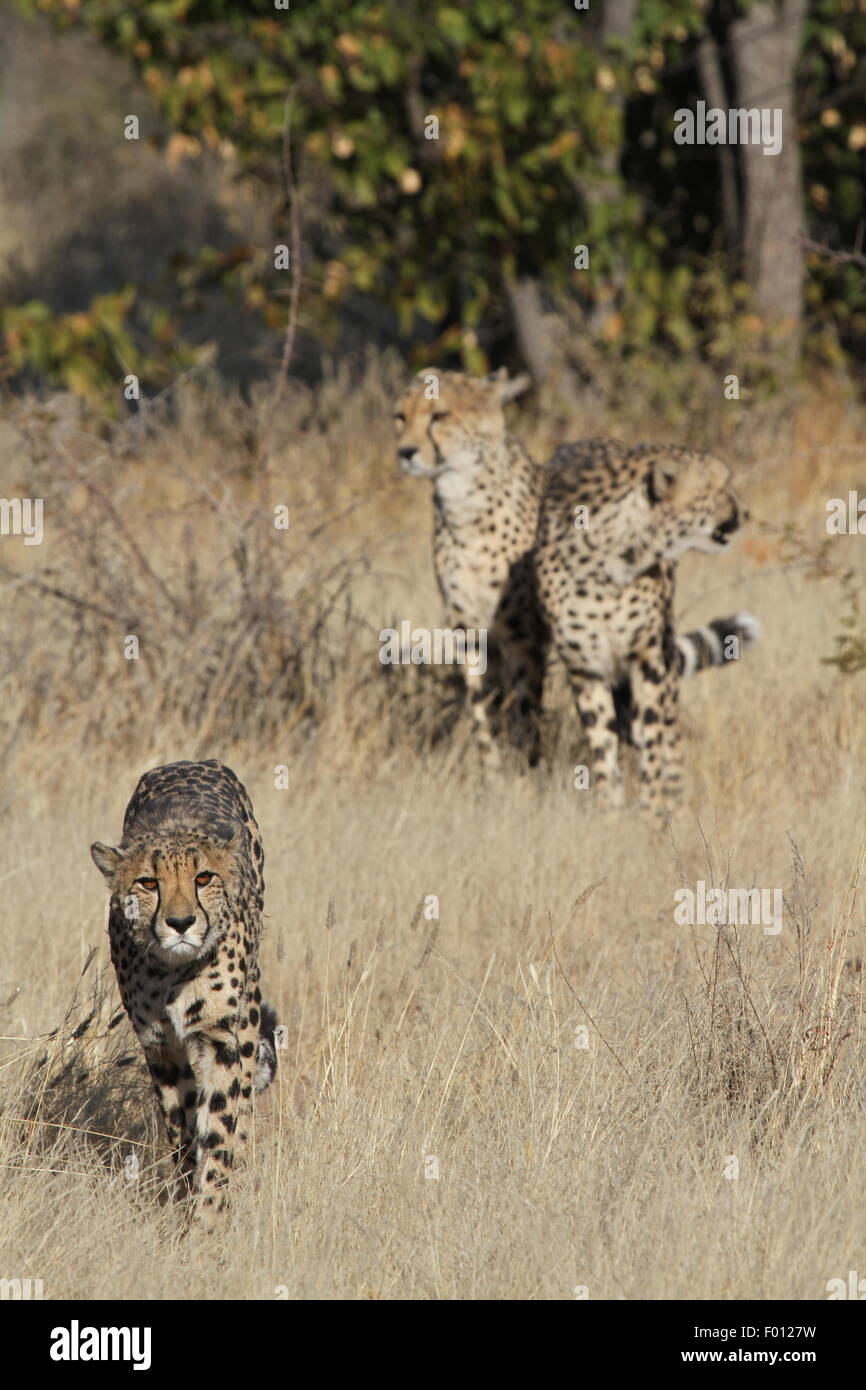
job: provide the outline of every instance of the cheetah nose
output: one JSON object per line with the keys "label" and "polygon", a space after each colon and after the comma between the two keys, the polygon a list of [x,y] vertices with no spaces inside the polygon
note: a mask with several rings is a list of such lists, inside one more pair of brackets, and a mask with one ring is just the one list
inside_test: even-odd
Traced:
{"label": "cheetah nose", "polygon": [[416,446],[409,445],[400,447],[398,451],[399,458],[409,461],[416,453],[418,451]]}
{"label": "cheetah nose", "polygon": [[166,924],[178,932],[183,932],[195,922],[195,914],[191,914],[183,917],[166,917]]}

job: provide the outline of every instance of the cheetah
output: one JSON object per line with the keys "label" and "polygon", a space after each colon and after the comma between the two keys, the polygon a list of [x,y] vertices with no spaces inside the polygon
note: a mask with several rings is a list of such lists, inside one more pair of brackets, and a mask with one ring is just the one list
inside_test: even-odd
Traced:
{"label": "cheetah", "polygon": [[713,553],[725,550],[747,516],[733,493],[728,466],[712,455],[684,448],[644,445],[630,449],[608,439],[562,445],[549,464],[534,553],[539,598],[546,626],[564,664],[592,755],[592,779],[608,805],[622,804],[622,782],[618,759],[619,744],[627,739],[637,747],[642,804],[659,812],[681,791],[681,774],[677,711],[680,679],[694,670],[728,660],[760,635],[757,620],[745,612],[683,637],[675,637],[672,615],[676,558],[690,549]]}
{"label": "cheetah", "polygon": [[[398,460],[405,473],[433,481],[434,567],[450,625],[488,631],[488,665],[486,675],[468,666],[464,669],[478,745],[488,766],[498,761],[494,736],[505,714],[512,741],[526,752],[530,766],[538,761],[540,749],[539,724],[549,632],[537,588],[535,545],[542,501],[551,469],[537,465],[507,427],[503,406],[532,385],[526,374],[510,379],[505,369],[481,378],[427,369],[418,373],[394,407]],[[747,616],[743,626],[738,619],[718,619],[709,628],[674,639],[683,676],[723,662],[723,639],[730,634],[746,645],[756,636],[757,626]]]}
{"label": "cheetah", "polygon": [[246,1144],[254,1095],[270,1084],[276,1072],[275,1011],[262,1001],[257,962],[263,902],[263,849],[249,796],[235,773],[216,759],[200,762],[179,761],[144,773],[127,805],[119,848],[95,842],[90,851],[111,892],[108,926],[111,954],[122,1001],[144,1052],[176,1166],[176,1193],[192,1197],[194,1209],[207,1216],[223,1210],[237,1143]]}
{"label": "cheetah", "polygon": [[[509,380],[506,370],[479,379],[456,372],[420,371],[398,402],[394,413],[400,465],[411,476],[433,479],[434,566],[450,627],[487,631],[487,671],[468,665],[464,669],[478,745],[488,765],[499,761],[493,734],[498,713],[508,718],[515,743],[526,745],[531,763],[539,757],[537,713],[541,703],[543,674],[538,663],[542,632],[530,557],[538,520],[543,472],[506,427],[503,406],[531,385],[528,375]],[[514,620],[514,607],[522,609],[519,630]],[[510,709],[503,709],[508,694]]]}

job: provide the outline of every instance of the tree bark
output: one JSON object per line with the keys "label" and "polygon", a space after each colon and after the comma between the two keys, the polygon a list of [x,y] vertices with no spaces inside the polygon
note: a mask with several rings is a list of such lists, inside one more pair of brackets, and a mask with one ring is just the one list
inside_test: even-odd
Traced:
{"label": "tree bark", "polygon": [[[541,385],[556,368],[562,388],[573,393],[579,388],[575,376],[562,362],[564,343],[567,339],[567,327],[559,314],[545,311],[540,283],[532,277],[510,279],[506,285],[519,350],[536,384]],[[593,37],[601,53],[614,55],[627,43],[633,32],[638,0],[603,0],[599,25]],[[599,179],[581,191],[589,204],[619,195],[622,143],[607,146],[598,161]],[[589,335],[594,338],[602,336],[606,325],[616,308],[616,299],[626,277],[623,267],[612,276],[610,296],[596,306],[589,319]],[[608,100],[621,112],[625,102],[624,94],[617,88],[608,94]],[[566,27],[564,19],[559,32],[564,35]],[[575,241],[583,240],[575,232]],[[568,27],[573,39],[573,27]]]}
{"label": "tree bark", "polygon": [[[599,39],[600,52],[615,57],[622,52],[632,34],[637,10],[637,0],[604,0],[602,11]],[[586,192],[587,202],[591,206],[622,195],[620,171],[623,149],[622,135],[620,126],[620,139],[607,145],[598,159],[599,178]],[[589,327],[592,338],[596,340],[604,337],[609,324],[616,313],[626,278],[626,270],[621,253],[611,275],[609,293],[596,304],[590,316]],[[625,95],[618,86],[607,94],[607,101],[621,116],[625,105]]]}
{"label": "tree bark", "polygon": [[532,276],[516,279],[509,279],[506,284],[518,348],[522,358],[537,386],[546,380],[549,374],[553,357],[553,348],[550,317],[544,310],[539,282]]}
{"label": "tree bark", "polygon": [[602,23],[601,32],[602,46],[607,49],[613,41],[627,42],[631,34],[637,10],[637,0],[604,0],[602,10]]}
{"label": "tree bark", "polygon": [[[720,163],[722,207],[726,249],[732,255],[736,255],[740,248],[740,215],[735,152],[730,145],[718,145],[717,150]],[[727,110],[729,104],[717,44],[711,36],[707,36],[700,43],[697,56],[699,76],[707,106]]]}
{"label": "tree bark", "polygon": [[732,56],[739,108],[779,109],[782,114],[782,150],[775,156],[765,155],[761,144],[741,144],[740,153],[744,192],[743,252],[745,275],[753,290],[758,309],[769,325],[786,332],[792,352],[798,347],[802,308],[803,256],[801,238],[805,231],[797,114],[795,107],[794,76],[808,0],[756,0],[747,14],[731,26]]}

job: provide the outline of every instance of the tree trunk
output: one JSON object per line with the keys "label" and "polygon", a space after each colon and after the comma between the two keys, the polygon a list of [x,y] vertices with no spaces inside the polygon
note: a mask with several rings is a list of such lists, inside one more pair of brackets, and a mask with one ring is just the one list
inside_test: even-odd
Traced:
{"label": "tree trunk", "polygon": [[548,378],[553,356],[553,347],[550,317],[544,310],[539,282],[534,277],[525,277],[518,279],[509,279],[506,283],[517,343],[521,355],[537,387]]}
{"label": "tree trunk", "polygon": [[[637,0],[603,0],[599,41],[601,54],[617,58],[621,55],[632,34],[637,10]],[[590,207],[621,196],[622,192],[620,171],[623,150],[622,127],[620,123],[620,138],[616,143],[610,142],[600,155],[597,166],[600,177],[585,193]],[[614,246],[613,250],[619,252],[605,297],[596,304],[590,316],[589,327],[591,336],[595,341],[604,337],[618,311],[620,298],[626,281],[626,271],[621,247]],[[607,93],[607,102],[622,116],[625,104],[625,95],[618,86]]]}
{"label": "tree trunk", "polygon": [[[720,163],[722,207],[726,250],[732,257],[740,250],[740,214],[736,168],[736,157],[734,149],[728,145],[718,145],[717,150]],[[708,107],[727,110],[729,106],[717,43],[711,36],[706,36],[699,45],[697,57],[701,86]]]}
{"label": "tree trunk", "polygon": [[782,114],[782,145],[778,155],[766,155],[761,144],[744,143],[740,147],[745,209],[743,236],[744,270],[754,293],[757,308],[769,325],[786,334],[786,343],[793,354],[798,348],[802,306],[804,220],[798,124],[795,106],[794,73],[800,47],[808,0],[783,0],[777,4],[756,0],[746,16],[731,25],[732,57],[739,108],[778,109]]}
{"label": "tree trunk", "polygon": [[[574,398],[579,388],[577,377],[563,362],[565,346],[569,336],[567,324],[559,314],[545,310],[539,281],[531,277],[509,279],[506,285],[519,351],[537,386],[556,374],[560,390]],[[616,58],[633,33],[638,0],[603,0],[599,27],[595,39],[601,53]],[[606,147],[598,162],[599,180],[581,191],[589,204],[619,195],[622,145],[619,141]],[[604,334],[605,327],[616,310],[616,299],[625,279],[624,267],[612,276],[610,295],[595,307],[588,324],[590,337],[597,338]],[[608,100],[621,112],[625,102],[624,94],[617,88],[608,93]],[[564,36],[567,24],[563,20],[558,32]],[[572,40],[576,42],[573,26],[567,28]]]}

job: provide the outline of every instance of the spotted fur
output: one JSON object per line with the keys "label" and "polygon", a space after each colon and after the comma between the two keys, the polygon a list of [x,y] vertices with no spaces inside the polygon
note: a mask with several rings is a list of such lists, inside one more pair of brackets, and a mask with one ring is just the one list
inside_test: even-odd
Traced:
{"label": "spotted fur", "polygon": [[217,760],[168,764],[143,774],[126,810],[120,847],[94,843],[90,853],[111,889],[108,935],[122,1001],[143,1049],[176,1163],[180,1190],[194,1193],[198,1208],[221,1210],[237,1147],[247,1142],[254,1094],[270,1083],[276,1071],[275,1012],[261,1000],[258,959],[263,901],[263,848],[248,794],[233,772]]}
{"label": "spotted fur", "polygon": [[677,638],[673,626],[675,560],[689,548],[712,553],[725,550],[746,516],[732,490],[729,468],[713,456],[688,449],[646,445],[631,449],[609,440],[597,439],[562,446],[550,462],[534,552],[539,598],[547,627],[566,669],[592,756],[592,779],[608,802],[619,805],[622,793],[618,746],[626,738],[637,747],[643,803],[658,809],[679,792],[681,783],[678,713],[679,679],[692,671],[733,659],[758,636],[758,622],[746,613]]}
{"label": "spotted fur", "polygon": [[458,372],[420,372],[396,405],[395,416],[400,464],[408,474],[433,479],[434,564],[450,627],[487,630],[487,672],[464,668],[479,745],[488,762],[497,760],[493,734],[504,718],[516,743],[527,746],[531,762],[538,757],[537,714],[541,705],[543,670],[539,662],[543,636],[530,557],[537,524],[543,473],[506,427],[503,406],[530,384],[525,376],[510,381],[504,371],[485,378],[470,378]]}
{"label": "spotted fur", "polygon": [[[488,670],[486,676],[467,667],[465,673],[480,748],[488,762],[495,761],[494,734],[506,720],[511,738],[536,762],[539,751],[539,721],[551,617],[539,595],[536,541],[543,496],[550,491],[544,528],[549,537],[558,510],[565,515],[565,542],[573,538],[574,505],[590,503],[598,514],[584,541],[585,553],[605,561],[597,575],[598,593],[606,587],[608,599],[652,567],[645,548],[661,541],[644,534],[646,515],[630,496],[625,474],[618,473],[614,462],[627,451],[605,440],[564,446],[546,469],[538,466],[507,428],[503,406],[531,384],[525,375],[510,381],[504,371],[482,378],[429,370],[419,372],[397,403],[394,415],[401,467],[411,475],[433,480],[434,567],[450,625],[488,630]],[[667,656],[677,677],[725,662],[733,644],[715,638],[735,637],[740,650],[757,638],[759,625],[746,613],[668,641]],[[640,583],[643,606],[655,611],[673,598],[673,567]],[[621,733],[631,735],[631,692],[624,680],[617,680],[616,708]],[[582,484],[572,488],[568,460],[579,466]],[[671,536],[671,557],[683,550]],[[653,525],[667,514],[654,512]]]}

